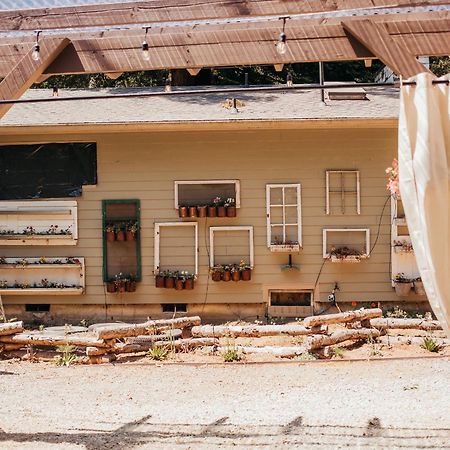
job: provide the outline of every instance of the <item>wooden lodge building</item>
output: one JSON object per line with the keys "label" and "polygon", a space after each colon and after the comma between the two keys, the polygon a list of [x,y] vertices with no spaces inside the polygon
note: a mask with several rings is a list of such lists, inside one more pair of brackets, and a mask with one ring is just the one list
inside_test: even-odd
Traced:
{"label": "wooden lodge building", "polygon": [[[217,94],[204,87],[202,95],[104,99],[16,105],[0,121],[0,293],[7,315],[56,323],[84,319],[132,321],[187,312],[215,320],[249,319],[263,316],[300,317],[331,308],[330,296],[334,291],[339,308],[348,309],[374,303],[389,307],[429,309],[418,283],[397,294],[392,280],[398,272],[413,280],[419,276],[400,202],[388,197],[385,172],[397,151],[398,90],[385,88],[326,90],[323,104],[318,90]],[[48,90],[29,90],[23,98],[52,96]],[[60,97],[84,95],[82,91],[60,90]],[[98,95],[124,93],[119,89],[96,91]]]}

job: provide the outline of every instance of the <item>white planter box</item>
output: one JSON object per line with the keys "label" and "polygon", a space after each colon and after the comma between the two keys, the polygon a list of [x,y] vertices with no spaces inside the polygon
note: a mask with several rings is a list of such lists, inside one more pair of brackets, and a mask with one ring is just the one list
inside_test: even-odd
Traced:
{"label": "white planter box", "polygon": [[330,258],[331,262],[336,263],[357,263],[361,262],[362,259],[366,259],[368,257],[365,255],[357,256],[353,255],[347,256],[343,258],[339,258],[335,255],[331,255]]}
{"label": "white planter box", "polygon": [[284,253],[299,252],[300,250],[300,245],[298,244],[288,244],[290,245],[284,244],[270,244],[269,248],[271,252],[280,252]]}

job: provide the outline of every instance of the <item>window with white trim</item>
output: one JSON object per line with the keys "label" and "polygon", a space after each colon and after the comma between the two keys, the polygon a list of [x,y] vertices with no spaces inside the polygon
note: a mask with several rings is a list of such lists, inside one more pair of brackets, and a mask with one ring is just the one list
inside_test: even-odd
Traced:
{"label": "window with white trim", "polygon": [[326,215],[345,214],[361,214],[360,195],[360,174],[358,170],[326,170]]}
{"label": "window with white trim", "polygon": [[266,206],[267,228],[267,245],[270,250],[276,252],[286,252],[299,251],[302,244],[301,239],[301,185],[298,183],[292,184],[270,184],[266,185]]}

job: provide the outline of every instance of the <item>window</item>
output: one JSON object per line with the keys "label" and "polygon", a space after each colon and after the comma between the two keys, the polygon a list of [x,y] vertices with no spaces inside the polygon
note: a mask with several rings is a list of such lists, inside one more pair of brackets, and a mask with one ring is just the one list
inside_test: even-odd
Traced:
{"label": "window", "polygon": [[164,313],[186,313],[187,311],[187,304],[183,303],[179,303],[181,304],[161,304],[163,314]]}
{"label": "window", "polygon": [[236,207],[240,209],[240,184],[239,180],[190,180],[186,181],[175,181],[175,209],[177,209],[181,206],[201,206],[211,204],[216,197],[218,197],[225,201],[229,198],[234,199]]}
{"label": "window", "polygon": [[28,312],[50,312],[50,304],[26,304],[25,307],[25,311]]}
{"label": "window", "polygon": [[77,197],[82,195],[82,185],[97,184],[97,158],[96,143],[90,143],[50,143],[26,145],[8,145],[0,146],[0,199],[6,200],[19,199]]}
{"label": "window", "polygon": [[318,296],[318,289],[316,292],[313,285],[303,284],[281,284],[277,285],[263,285],[264,300],[267,305],[269,315],[281,317],[305,317],[313,314],[314,300],[316,295]]}
{"label": "window", "polygon": [[123,278],[132,278],[136,281],[141,281],[141,254],[140,231],[140,201],[135,199],[117,200],[103,200],[102,204],[103,232],[103,278],[104,282],[112,281],[116,276]]}
{"label": "window", "polygon": [[360,214],[360,174],[358,170],[326,170],[326,214]]}
{"label": "window", "polygon": [[154,262],[154,273],[157,274],[165,270],[176,271],[187,271],[192,274],[198,275],[198,226],[197,222],[165,222],[165,223],[155,223],[155,239]]}
{"label": "window", "polygon": [[210,268],[218,264],[224,265],[231,264],[239,264],[242,259],[253,269],[254,265],[253,226],[222,226],[220,227],[210,227]]}
{"label": "window", "polygon": [[360,262],[360,260],[368,257],[370,252],[370,230],[365,228],[346,228],[344,229],[323,229],[323,258],[328,258],[333,262]]}
{"label": "window", "polygon": [[302,244],[301,239],[301,188],[300,184],[268,184],[266,187],[266,206],[267,228],[267,246],[272,251],[290,252],[299,250]]}

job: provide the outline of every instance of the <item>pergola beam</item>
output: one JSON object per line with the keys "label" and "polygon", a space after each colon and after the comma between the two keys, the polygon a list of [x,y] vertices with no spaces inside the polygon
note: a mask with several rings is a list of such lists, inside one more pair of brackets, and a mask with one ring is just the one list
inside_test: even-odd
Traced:
{"label": "pergola beam", "polygon": [[449,4],[444,0],[335,0],[331,1],[317,0],[288,1],[284,0],[188,0],[181,2],[177,0],[153,0],[118,4],[89,5],[72,7],[48,8],[32,9],[0,12],[0,30],[8,31],[27,30],[32,31],[37,29],[44,30],[62,28],[73,28],[101,26],[114,26],[132,24],[148,24],[156,22],[162,22],[236,18],[240,17],[271,16],[282,16],[298,14],[321,13],[345,10],[442,5]]}
{"label": "pergola beam", "polygon": [[[0,83],[0,99],[4,100],[9,99],[19,99],[27,89],[38,80],[39,80],[47,66],[54,60],[69,43],[69,39],[61,38],[51,40],[47,40],[40,45],[40,59],[36,61],[32,57],[32,50],[29,51],[20,61],[6,76]],[[13,106],[11,105],[2,105],[0,108],[0,118],[4,116],[8,110]]]}

